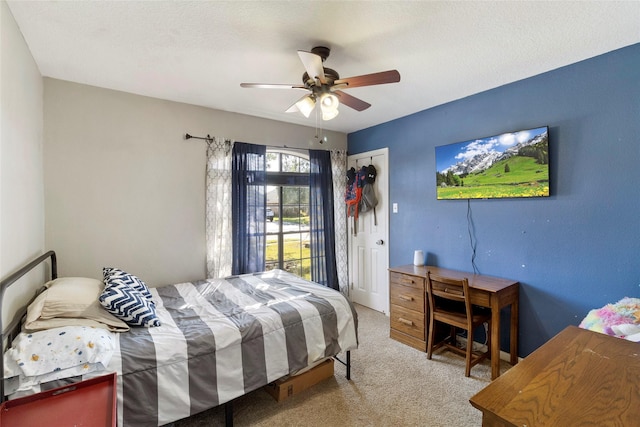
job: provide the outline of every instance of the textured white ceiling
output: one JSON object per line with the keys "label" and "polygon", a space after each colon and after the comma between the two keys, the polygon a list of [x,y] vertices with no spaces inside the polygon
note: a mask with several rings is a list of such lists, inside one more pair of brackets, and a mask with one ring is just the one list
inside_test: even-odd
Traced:
{"label": "textured white ceiling", "polygon": [[348,89],[348,93],[372,104],[369,109],[359,113],[342,105],[337,119],[322,123],[326,129],[349,133],[636,43],[640,42],[640,1],[465,1],[26,1],[7,1],[43,76],[315,127],[315,115],[306,120],[301,114],[283,112],[304,93],[297,90],[241,89],[240,82],[283,83],[300,84],[304,68],[296,52],[320,45],[331,47],[331,54],[324,65],[347,77],[397,68],[401,75],[400,83]]}

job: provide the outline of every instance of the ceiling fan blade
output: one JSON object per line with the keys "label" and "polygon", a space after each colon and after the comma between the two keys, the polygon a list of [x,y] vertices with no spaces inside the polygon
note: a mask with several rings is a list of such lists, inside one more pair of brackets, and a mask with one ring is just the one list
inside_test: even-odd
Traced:
{"label": "ceiling fan blade", "polygon": [[255,88],[278,89],[307,89],[305,86],[297,84],[276,84],[254,83],[241,83],[240,86],[244,88]]}
{"label": "ceiling fan blade", "polygon": [[298,50],[298,54],[310,78],[317,79],[323,84],[327,83],[325,78],[322,58],[318,55],[314,53],[300,50]]}
{"label": "ceiling fan blade", "polygon": [[339,90],[332,92],[336,94],[339,98],[340,103],[345,105],[355,110],[359,111],[363,111],[372,105],[360,99]]}
{"label": "ceiling fan blade", "polygon": [[352,77],[337,80],[333,83],[337,85],[342,84],[348,84],[347,88],[367,86],[399,82],[400,80],[400,74],[396,69],[387,71]]}

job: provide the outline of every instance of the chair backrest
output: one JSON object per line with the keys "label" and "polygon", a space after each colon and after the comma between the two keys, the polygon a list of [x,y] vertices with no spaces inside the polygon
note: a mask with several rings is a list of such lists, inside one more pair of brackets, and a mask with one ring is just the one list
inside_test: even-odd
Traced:
{"label": "chair backrest", "polygon": [[467,320],[471,324],[473,314],[471,305],[468,280],[467,278],[459,279],[450,278],[434,275],[428,272],[427,277],[427,296],[429,300],[430,309],[437,314],[438,308],[436,302],[436,298],[440,298],[464,304],[464,313],[460,314],[466,314]]}

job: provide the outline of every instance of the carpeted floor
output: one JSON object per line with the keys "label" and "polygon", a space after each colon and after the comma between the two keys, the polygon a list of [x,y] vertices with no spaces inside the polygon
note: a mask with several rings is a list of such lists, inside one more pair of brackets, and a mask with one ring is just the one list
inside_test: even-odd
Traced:
{"label": "carpeted floor", "polygon": [[[352,368],[350,381],[345,380],[345,367],[336,361],[334,376],[301,393],[279,403],[263,390],[257,390],[236,400],[234,404],[234,426],[397,426],[452,427],[481,426],[481,412],[470,405],[469,398],[490,383],[490,361],[485,361],[471,369],[471,378],[464,377],[464,358],[441,349],[434,354],[432,360],[428,360],[425,353],[418,351],[389,338],[389,317],[362,306],[356,305],[359,318],[359,348],[351,352]],[[224,412],[221,406],[174,423],[174,427],[224,426]],[[502,362],[503,370],[509,365]]]}

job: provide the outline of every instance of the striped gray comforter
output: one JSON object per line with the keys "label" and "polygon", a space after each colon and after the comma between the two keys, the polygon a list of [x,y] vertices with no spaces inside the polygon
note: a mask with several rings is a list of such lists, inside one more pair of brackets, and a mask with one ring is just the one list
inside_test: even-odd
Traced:
{"label": "striped gray comforter", "polygon": [[337,291],[318,285],[281,270],[180,284],[151,289],[162,326],[155,328],[132,328],[130,332],[118,334],[117,349],[107,369],[118,372],[118,426],[153,426],[166,424],[229,401],[325,358],[357,347],[357,320],[355,311],[349,301]]}

